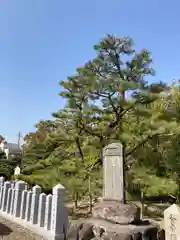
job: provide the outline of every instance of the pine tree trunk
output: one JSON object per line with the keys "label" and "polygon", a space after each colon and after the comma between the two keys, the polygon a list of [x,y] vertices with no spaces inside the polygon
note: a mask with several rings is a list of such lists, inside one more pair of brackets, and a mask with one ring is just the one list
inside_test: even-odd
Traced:
{"label": "pine tree trunk", "polygon": [[74,209],[77,210],[78,206],[78,192],[75,192],[74,206]]}
{"label": "pine tree trunk", "polygon": [[93,204],[92,201],[92,194],[90,192],[89,197],[89,212],[92,213]]}
{"label": "pine tree trunk", "polygon": [[[125,152],[126,147],[125,142],[121,143],[123,144],[122,152],[123,164],[123,204],[126,204],[126,184],[125,180],[126,176],[125,167],[126,165]],[[122,133],[123,133],[123,122],[121,118],[120,128]],[[125,100],[125,93],[126,92],[122,91],[122,98],[124,102]]]}
{"label": "pine tree trunk", "polygon": [[91,177],[89,174],[89,211],[91,214],[92,210],[92,204],[93,206],[92,202],[92,198],[91,185]]}

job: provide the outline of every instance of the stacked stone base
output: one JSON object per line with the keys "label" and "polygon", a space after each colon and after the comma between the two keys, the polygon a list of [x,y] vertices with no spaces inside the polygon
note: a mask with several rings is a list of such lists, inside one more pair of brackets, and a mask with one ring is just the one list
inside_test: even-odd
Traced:
{"label": "stacked stone base", "polygon": [[96,240],[94,239],[111,240],[155,240],[157,239],[164,240],[164,233],[158,229],[158,227],[154,225],[147,221],[140,221],[140,209],[136,206],[128,204],[122,204],[116,201],[102,201],[95,206],[93,210],[92,217],[87,219],[82,222],[77,223],[72,223],[67,235],[67,239],[86,240]]}
{"label": "stacked stone base", "polygon": [[93,218],[89,218],[83,223],[74,224],[70,227],[67,235],[67,239],[88,240],[102,239],[103,240],[136,240],[155,240],[157,239],[164,240],[164,233],[158,230],[159,229],[155,226],[150,224],[146,225],[136,225],[130,224],[126,225],[122,225],[111,223],[105,220]]}

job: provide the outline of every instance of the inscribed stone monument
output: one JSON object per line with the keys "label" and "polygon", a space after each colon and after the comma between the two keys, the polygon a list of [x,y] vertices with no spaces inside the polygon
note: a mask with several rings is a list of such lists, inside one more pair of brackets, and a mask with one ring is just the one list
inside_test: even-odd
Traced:
{"label": "inscribed stone monument", "polygon": [[174,204],[172,205],[164,211],[164,220],[165,238],[167,240],[180,240],[180,207],[178,205]]}
{"label": "inscribed stone monument", "polygon": [[103,150],[103,169],[104,175],[103,194],[103,198],[108,199],[114,199],[119,200],[123,202],[125,201],[124,196],[124,174],[123,167],[124,169],[123,162],[123,147],[121,143],[114,143],[107,145]]}

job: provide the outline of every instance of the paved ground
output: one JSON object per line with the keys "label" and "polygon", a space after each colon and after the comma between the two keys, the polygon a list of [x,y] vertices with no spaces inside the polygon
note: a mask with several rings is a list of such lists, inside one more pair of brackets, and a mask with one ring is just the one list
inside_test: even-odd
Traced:
{"label": "paved ground", "polygon": [[0,217],[0,240],[18,240],[16,239],[23,240],[42,240],[42,237],[39,236],[33,233],[28,230],[23,228],[20,226],[16,224],[6,220]]}

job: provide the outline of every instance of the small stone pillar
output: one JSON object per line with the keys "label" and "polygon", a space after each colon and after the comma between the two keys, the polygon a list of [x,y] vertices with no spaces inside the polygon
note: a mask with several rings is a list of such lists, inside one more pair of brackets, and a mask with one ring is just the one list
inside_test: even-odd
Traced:
{"label": "small stone pillar", "polygon": [[26,206],[25,215],[25,219],[26,221],[30,221],[31,206],[32,202],[32,192],[30,191],[28,191],[27,196]]}
{"label": "small stone pillar", "polygon": [[14,202],[14,208],[13,213],[14,217],[20,217],[20,211],[21,205],[22,193],[25,188],[25,182],[23,181],[17,181],[15,187]]}
{"label": "small stone pillar", "polygon": [[[20,212],[20,218],[23,219],[25,218],[26,207],[27,201],[27,195],[28,191],[26,190],[25,189],[22,193],[21,205]],[[25,186],[26,188],[26,185]]]}
{"label": "small stone pillar", "polygon": [[45,214],[45,221],[44,226],[45,230],[50,230],[51,221],[51,217],[52,203],[52,196],[50,193],[46,198]]}
{"label": "small stone pillar", "polygon": [[37,185],[33,187],[32,192],[32,200],[31,207],[30,220],[31,224],[37,224],[38,216],[38,212],[39,214],[38,210],[39,204],[39,198],[41,191],[41,187]]}
{"label": "small stone pillar", "polygon": [[39,211],[38,216],[38,224],[40,227],[44,227],[45,219],[45,211],[46,199],[46,195],[45,193],[41,193],[39,199],[39,206],[38,213]]}
{"label": "small stone pillar", "polygon": [[68,215],[66,209],[64,205],[64,199],[65,189],[60,183],[53,188],[52,205],[51,225],[51,229],[50,229],[54,236],[57,236],[63,234],[65,230],[66,232],[68,221]]}
{"label": "small stone pillar", "polygon": [[11,186],[11,183],[7,181],[7,182],[4,183],[4,190],[2,202],[2,206],[1,207],[2,211],[6,211],[7,202],[8,194],[8,190]]}

